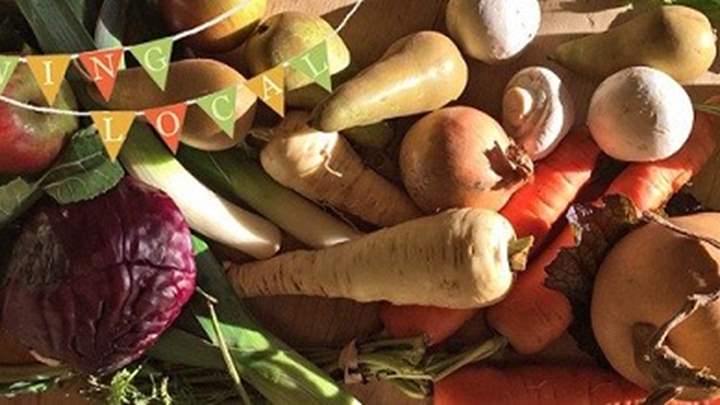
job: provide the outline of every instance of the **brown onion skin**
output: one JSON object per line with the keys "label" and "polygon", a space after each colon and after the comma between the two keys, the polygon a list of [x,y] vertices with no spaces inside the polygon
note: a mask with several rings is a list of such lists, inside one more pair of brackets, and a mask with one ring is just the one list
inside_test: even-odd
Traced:
{"label": "brown onion skin", "polygon": [[[527,182],[532,170],[532,163],[527,155],[514,144],[501,127],[492,117],[474,108],[457,106],[442,109],[429,114],[418,121],[406,134],[400,150],[400,165],[404,184],[413,199],[424,212],[431,213],[457,207],[470,207],[500,210],[516,190]],[[507,166],[508,161],[519,166],[514,169]]]}

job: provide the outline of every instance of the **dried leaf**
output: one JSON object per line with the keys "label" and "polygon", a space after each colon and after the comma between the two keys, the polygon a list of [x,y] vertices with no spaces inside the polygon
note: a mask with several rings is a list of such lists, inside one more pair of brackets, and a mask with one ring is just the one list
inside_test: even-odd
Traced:
{"label": "dried leaf", "polygon": [[600,265],[611,248],[623,237],[639,224],[640,219],[634,206],[630,200],[622,196],[613,195],[603,198],[603,205],[576,204],[571,207],[567,215],[568,220],[573,229],[576,241],[576,247],[562,249],[555,260],[546,269],[548,276],[545,282],[547,287],[561,292],[567,297],[573,307],[573,321],[569,329],[570,333],[575,339],[582,350],[604,362],[604,357],[593,335],[590,320],[590,309],[594,280]]}

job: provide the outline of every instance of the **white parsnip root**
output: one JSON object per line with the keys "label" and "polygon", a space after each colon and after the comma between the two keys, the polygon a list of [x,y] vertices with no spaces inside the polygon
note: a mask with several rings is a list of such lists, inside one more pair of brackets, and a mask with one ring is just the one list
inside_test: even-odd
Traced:
{"label": "white parsnip root", "polygon": [[310,128],[306,123],[309,116],[304,113],[297,112],[289,114],[283,124],[273,130],[270,140],[261,153],[260,160],[265,171],[278,182],[312,200],[354,215],[372,224],[380,226],[392,226],[420,216],[420,212],[404,191],[394,185],[364,165],[362,161],[346,139],[337,133],[324,133]]}
{"label": "white parsnip root", "polygon": [[527,251],[532,243],[531,239],[517,240],[511,224],[502,216],[492,211],[481,209],[465,208],[451,210],[435,215],[414,220],[369,234],[359,239],[319,251],[295,251],[268,260],[229,266],[228,275],[237,293],[243,297],[274,295],[307,295],[348,298],[361,302],[386,300],[399,305],[415,304],[452,308],[468,308],[492,305],[502,299],[511,287],[514,277],[513,270],[524,270]]}

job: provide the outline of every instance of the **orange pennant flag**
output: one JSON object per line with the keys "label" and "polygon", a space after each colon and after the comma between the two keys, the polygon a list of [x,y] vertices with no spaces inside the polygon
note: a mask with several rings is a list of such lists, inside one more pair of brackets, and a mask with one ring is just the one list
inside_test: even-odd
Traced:
{"label": "orange pennant flag", "polygon": [[26,57],[28,65],[36,81],[50,106],[54,104],[56,97],[59,92],[71,59],[71,55],[34,55]]}
{"label": "orange pennant flag", "polygon": [[281,116],[284,117],[285,107],[285,98],[284,94],[285,84],[285,70],[281,65],[272,69],[266,71],[253,78],[246,83],[246,86],[254,93],[265,103]]}
{"label": "orange pennant flag", "polygon": [[145,110],[144,113],[149,123],[153,126],[169,149],[175,154],[179,146],[180,137],[182,132],[188,106],[183,102],[178,104]]}
{"label": "orange pennant flag", "polygon": [[100,50],[83,53],[79,55],[79,60],[92,79],[106,102],[110,100],[121,64],[123,56],[123,51],[121,47],[114,49]]}
{"label": "orange pennant flag", "polygon": [[135,118],[135,112],[131,111],[91,111],[90,114],[97,130],[111,160],[115,161],[124,143],[131,126]]}

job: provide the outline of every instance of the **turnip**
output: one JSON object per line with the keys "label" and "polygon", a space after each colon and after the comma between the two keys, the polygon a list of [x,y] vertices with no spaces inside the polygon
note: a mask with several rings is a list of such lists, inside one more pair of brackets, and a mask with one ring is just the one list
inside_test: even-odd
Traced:
{"label": "turnip", "polygon": [[457,106],[438,110],[423,117],[408,131],[402,143],[400,154],[400,164],[403,181],[412,199],[428,214],[449,208],[472,207],[498,210],[503,207],[515,191],[528,180],[533,168],[532,162],[525,152],[508,137],[501,126],[490,116],[474,108]]}
{"label": "turnip", "polygon": [[686,142],[692,128],[694,117],[692,102],[684,89],[667,74],[649,67],[632,67],[617,72],[602,82],[592,97],[587,122],[594,139],[605,153],[614,158],[625,161],[655,161],[664,159],[676,153]]}
{"label": "turnip", "polygon": [[[720,290],[720,250],[709,241],[684,235],[653,222],[629,234],[615,246],[600,267],[594,286],[591,309],[592,327],[600,347],[613,367],[626,378],[646,389],[655,391],[654,398],[673,398],[689,400],[707,399],[720,394],[720,381],[713,376],[720,372],[720,302],[714,300]],[[695,234],[714,239],[720,238],[720,213],[706,213],[672,219],[672,223]],[[663,332],[670,332],[665,342]]]}
{"label": "turnip", "polygon": [[450,33],[453,38],[467,55],[490,64],[502,63],[512,59],[519,55],[535,37],[539,31],[541,20],[541,8],[538,0],[448,0],[446,12],[446,22]]}
{"label": "turnip", "polygon": [[268,260],[229,266],[228,275],[239,296],[247,297],[269,295],[308,295],[349,298],[361,302],[386,300],[396,304],[417,304],[453,308],[483,307],[497,302],[505,296],[514,281],[513,270],[522,270],[525,266],[525,259],[533,238],[517,240],[511,224],[499,214],[488,210],[466,208],[453,210],[403,223],[394,227],[384,229],[355,240],[318,251],[295,251]]}

